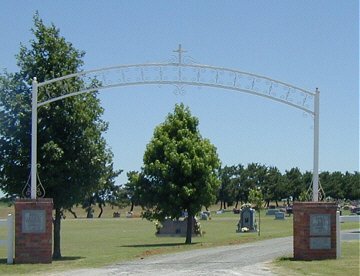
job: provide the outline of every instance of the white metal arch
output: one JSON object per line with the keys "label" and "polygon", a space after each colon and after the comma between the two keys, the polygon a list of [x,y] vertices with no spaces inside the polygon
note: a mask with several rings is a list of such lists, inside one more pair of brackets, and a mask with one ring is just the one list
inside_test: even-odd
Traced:
{"label": "white metal arch", "polygon": [[[31,178],[31,198],[36,199],[37,181],[37,109],[42,106],[65,98],[109,88],[128,86],[147,85],[175,85],[180,91],[185,86],[197,86],[218,88],[251,94],[273,100],[303,111],[313,116],[314,120],[313,188],[313,201],[318,201],[319,182],[318,178],[319,148],[319,91],[312,92],[283,82],[259,75],[228,68],[197,64],[184,63],[182,59],[184,52],[179,44],[177,62],[167,63],[155,63],[122,65],[80,72],[38,83],[34,77],[32,87],[32,123]],[[82,87],[74,87],[70,84],[75,80],[81,80]],[[57,88],[55,96],[51,91],[54,84]],[[96,79],[96,84],[92,81]]]}

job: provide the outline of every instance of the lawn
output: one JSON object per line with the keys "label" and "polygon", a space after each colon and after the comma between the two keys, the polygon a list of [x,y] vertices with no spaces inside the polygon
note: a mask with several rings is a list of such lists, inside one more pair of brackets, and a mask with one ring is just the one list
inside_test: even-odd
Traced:
{"label": "lawn", "polygon": [[359,241],[343,241],[342,244],[342,254],[341,258],[334,260],[308,261],[295,261],[290,257],[283,257],[273,262],[274,267],[273,271],[279,275],[284,276],[291,275],[295,276],[304,275],[331,276],[348,275],[359,275],[359,251],[360,245]]}
{"label": "lawn", "polygon": [[[42,264],[30,265],[6,265],[6,252],[4,246],[0,247],[0,275],[9,274],[34,274],[70,270],[68,269],[99,267],[132,259],[141,258],[155,254],[162,254],[179,251],[216,246],[251,242],[259,240],[292,235],[292,217],[286,217],[285,221],[274,220],[273,216],[265,216],[265,210],[261,216],[261,235],[259,236],[255,233],[236,233],[236,226],[239,220],[239,216],[229,212],[221,214],[212,213],[212,219],[207,221],[201,221],[202,230],[206,233],[201,237],[193,237],[193,245],[184,245],[185,237],[155,237],[155,224],[137,217],[139,212],[135,212],[135,218],[124,218],[125,210],[120,210],[121,218],[112,218],[112,214],[115,210],[107,208],[104,214],[104,218],[84,219],[85,213],[80,210],[75,210],[80,218],[73,219],[71,213],[66,213],[66,219],[62,221],[61,244],[63,259],[59,261],[55,261],[49,265]],[[1,217],[4,218],[9,211],[13,213],[13,207],[2,206]],[[343,229],[358,228],[356,223],[341,224]],[[4,229],[0,227],[0,239],[4,239]],[[282,266],[286,262],[297,263],[284,260],[277,263]],[[347,247],[343,247],[343,254],[347,254]]]}

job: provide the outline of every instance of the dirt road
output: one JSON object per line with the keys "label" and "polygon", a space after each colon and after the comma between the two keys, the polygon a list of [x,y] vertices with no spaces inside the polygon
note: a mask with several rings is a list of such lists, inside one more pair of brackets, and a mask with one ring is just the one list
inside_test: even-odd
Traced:
{"label": "dirt road", "polygon": [[292,237],[287,237],[262,241],[254,243],[239,245],[225,246],[213,248],[201,249],[172,254],[155,256],[130,262],[123,263],[98,269],[90,269],[74,270],[53,275],[61,276],[72,275],[92,276],[99,275],[168,275],[186,275],[190,276],[207,275],[273,275],[267,267],[266,263],[280,256],[292,255],[293,242]]}

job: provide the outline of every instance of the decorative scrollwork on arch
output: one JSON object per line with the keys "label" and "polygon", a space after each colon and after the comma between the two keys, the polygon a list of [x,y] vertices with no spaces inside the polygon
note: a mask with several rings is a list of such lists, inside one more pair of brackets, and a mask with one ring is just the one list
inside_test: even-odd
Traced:
{"label": "decorative scrollwork on arch", "polygon": [[232,69],[198,64],[170,63],[151,63],[145,64],[124,65],[82,72],[43,82],[38,84],[39,90],[39,98],[38,107],[51,102],[75,95],[95,91],[102,89],[127,86],[150,85],[175,85],[181,92],[185,86],[203,86],[229,90],[247,93],[271,99],[283,103],[287,104],[311,114],[315,113],[313,109],[315,93],[266,77],[237,70]]}

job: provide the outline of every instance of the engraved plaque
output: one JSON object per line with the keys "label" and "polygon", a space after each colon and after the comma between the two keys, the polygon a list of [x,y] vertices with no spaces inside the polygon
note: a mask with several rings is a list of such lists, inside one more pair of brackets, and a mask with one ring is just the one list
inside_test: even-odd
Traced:
{"label": "engraved plaque", "polygon": [[45,227],[46,215],[45,210],[22,210],[22,233],[45,233]]}
{"label": "engraved plaque", "polygon": [[330,214],[310,214],[310,236],[330,236],[331,234]]}
{"label": "engraved plaque", "polygon": [[310,240],[310,249],[331,249],[331,238],[329,237],[311,237]]}

